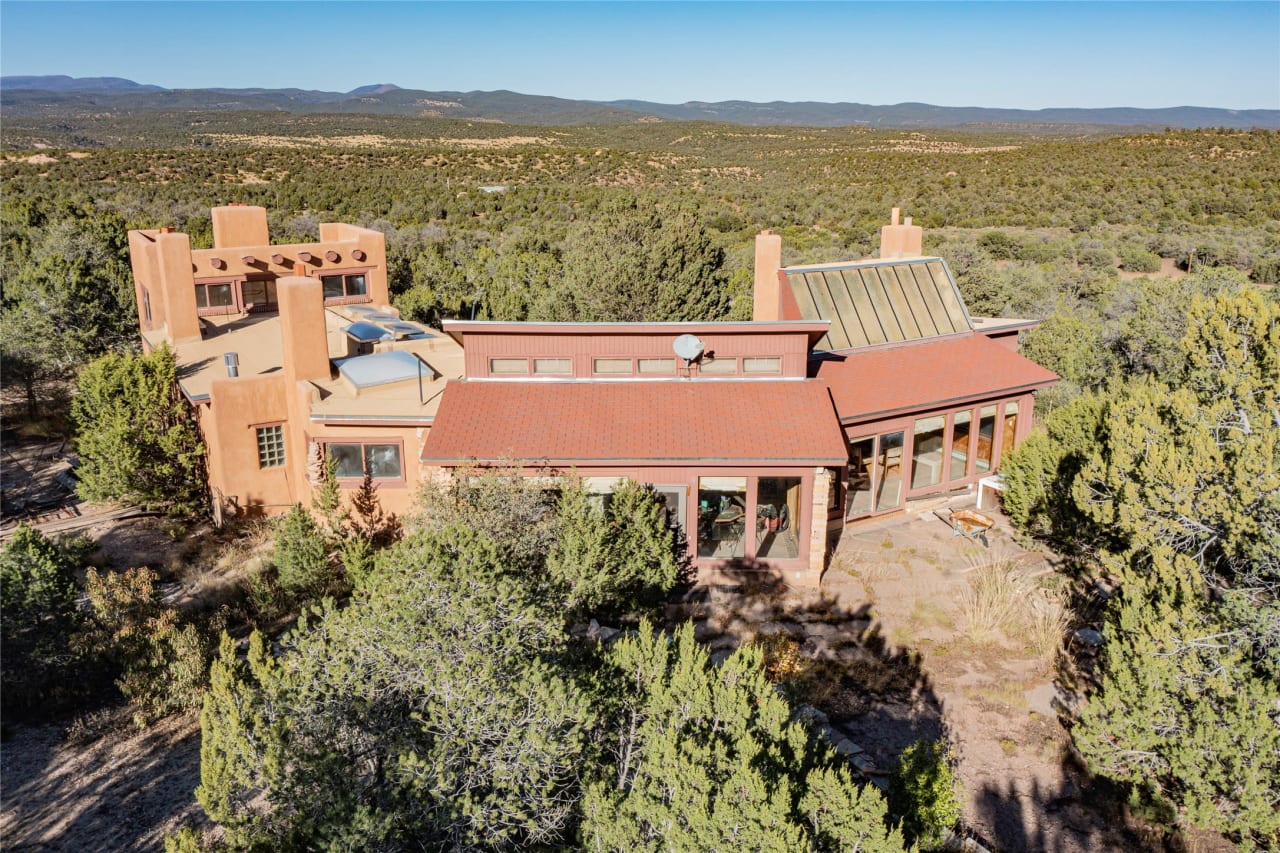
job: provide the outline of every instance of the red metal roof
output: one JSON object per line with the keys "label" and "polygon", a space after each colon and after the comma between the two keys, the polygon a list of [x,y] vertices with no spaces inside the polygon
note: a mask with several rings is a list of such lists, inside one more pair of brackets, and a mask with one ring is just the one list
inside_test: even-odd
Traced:
{"label": "red metal roof", "polygon": [[901,345],[866,348],[825,355],[814,363],[817,377],[827,382],[841,420],[846,422],[928,408],[940,408],[982,398],[1016,394],[1055,384],[1059,376],[978,333]]}
{"label": "red metal roof", "polygon": [[423,449],[422,461],[437,464],[457,464],[469,461],[534,460],[554,465],[734,463],[820,466],[842,465],[848,460],[845,442],[826,385],[814,381],[712,380],[601,382],[478,381],[450,380]]}

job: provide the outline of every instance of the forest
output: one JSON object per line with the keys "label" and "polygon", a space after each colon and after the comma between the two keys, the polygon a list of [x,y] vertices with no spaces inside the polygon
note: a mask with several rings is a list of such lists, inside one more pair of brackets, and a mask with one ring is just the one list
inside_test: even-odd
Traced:
{"label": "forest", "polygon": [[[237,201],[266,207],[274,241],[315,239],[320,221],[351,221],[386,233],[393,300],[402,313],[432,324],[444,319],[749,319],[753,236],[764,227],[783,234],[784,264],[871,257],[892,206],[925,227],[925,247],[953,269],[972,315],[1042,319],[1021,350],[1064,378],[1037,400],[1038,429],[1007,463],[1006,509],[1023,537],[1061,555],[1063,580],[1077,591],[1077,624],[1105,622],[1106,653],[1093,669],[1062,653],[1062,672],[1091,696],[1070,731],[1081,763],[1125,792],[1134,810],[1171,831],[1208,827],[1245,849],[1280,846],[1280,604],[1280,132],[1213,129],[1148,133],[749,128],[689,122],[548,128],[384,116],[180,112],[7,119],[1,139],[0,276],[4,282],[0,373],[6,426],[129,451],[148,477],[85,470],[94,497],[137,497],[181,515],[194,511],[189,468],[148,469],[160,455],[196,461],[200,440],[159,397],[140,396],[147,418],[118,401],[120,387],[163,388],[173,359],[138,356],[126,230],[171,225],[210,246],[209,207]],[[287,514],[274,531],[274,562],[232,610],[187,621],[159,603],[151,575],[86,576],[90,611],[76,610],[84,550],[24,532],[3,550],[6,716],[51,684],[78,683],[98,697],[59,696],[68,714],[112,690],[145,721],[204,707],[201,804],[231,849],[741,848],[882,849],[937,845],[948,827],[947,797],[910,782],[945,778],[945,761],[897,778],[887,797],[853,782],[824,745],[792,726],[756,649],[717,670],[687,632],[662,635],[647,619],[679,574],[642,492],[601,511],[570,490],[552,498],[499,477],[465,494],[423,492],[420,515],[402,525],[379,515],[374,489]],[[626,613],[633,632],[609,649],[575,642],[571,622]],[[661,782],[683,779],[699,798],[673,802]],[[528,703],[483,702],[515,683]],[[517,732],[535,732],[534,750],[512,752]],[[194,832],[170,839],[173,850],[199,849]],[[441,666],[428,672],[413,650],[431,649]],[[243,642],[218,641],[229,615]],[[740,709],[730,726],[717,708]]]}

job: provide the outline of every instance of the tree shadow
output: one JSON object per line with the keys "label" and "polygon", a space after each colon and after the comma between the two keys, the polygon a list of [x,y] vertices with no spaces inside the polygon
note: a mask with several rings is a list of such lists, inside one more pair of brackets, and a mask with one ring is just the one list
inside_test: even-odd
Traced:
{"label": "tree shadow", "polygon": [[849,753],[854,766],[865,777],[884,787],[889,772],[905,747],[920,739],[940,740],[948,737],[941,703],[922,665],[922,655],[916,650],[891,647],[869,603],[853,608],[843,605],[835,594],[818,589],[791,589],[781,573],[760,561],[740,559],[720,567],[708,583],[687,589],[666,608],[669,626],[692,618],[697,638],[716,652],[727,653],[748,642],[764,645],[767,671],[796,707],[807,705],[821,713],[803,715],[820,721],[818,728],[836,744],[848,739],[858,750]]}
{"label": "tree shadow", "polygon": [[191,821],[199,816],[190,794],[199,781],[200,732],[192,717],[167,719],[140,733],[133,729],[108,735],[80,748],[61,744],[61,727],[43,726],[15,733],[14,739],[5,745],[4,847],[25,850],[156,849],[162,845],[164,828],[178,817]]}

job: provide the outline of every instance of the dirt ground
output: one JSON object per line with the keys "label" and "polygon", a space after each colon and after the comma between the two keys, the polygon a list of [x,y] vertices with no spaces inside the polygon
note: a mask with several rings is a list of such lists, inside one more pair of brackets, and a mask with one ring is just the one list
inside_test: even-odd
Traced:
{"label": "dirt ground", "polygon": [[18,726],[0,747],[0,785],[4,796],[0,812],[0,843],[7,851],[155,851],[163,849],[163,837],[181,826],[197,822],[202,814],[192,794],[199,781],[199,722],[195,716],[169,718],[141,731],[131,726],[126,715],[111,732],[83,746],[65,741],[66,725]]}

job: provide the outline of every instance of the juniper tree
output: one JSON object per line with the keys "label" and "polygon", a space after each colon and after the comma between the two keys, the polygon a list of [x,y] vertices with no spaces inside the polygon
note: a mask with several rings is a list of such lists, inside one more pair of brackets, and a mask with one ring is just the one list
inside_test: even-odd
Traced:
{"label": "juniper tree", "polygon": [[[459,528],[410,536],[379,558],[386,564],[367,578],[346,610],[327,605],[313,622],[305,617],[274,654],[260,637],[253,640],[247,664],[237,662],[233,647],[225,641],[203,716],[202,784],[197,795],[211,817],[248,842],[369,850],[402,849],[409,846],[453,849],[514,848],[555,843],[572,818],[586,735],[595,718],[582,693],[554,661],[562,639],[556,615],[503,566],[503,551],[478,533]],[[265,810],[250,804],[257,791],[263,791]]]}
{"label": "juniper tree", "polygon": [[790,718],[790,708],[764,676],[760,650],[753,645],[742,648],[718,667],[710,662],[708,652],[695,642],[691,625],[686,625],[673,636],[657,633],[644,621],[637,636],[623,639],[611,649],[608,687],[612,760],[586,792],[579,840],[584,848],[598,851],[719,850],[903,850],[901,836],[885,824],[885,803],[874,787],[859,787],[831,749]]}
{"label": "juniper tree", "polygon": [[1216,828],[1248,845],[1280,842],[1280,603],[1280,306],[1249,292],[1193,301],[1181,349],[1177,388],[1149,380],[1129,384],[1109,400],[1095,453],[1074,481],[1075,503],[1115,541],[1102,555],[1103,566],[1121,581],[1120,592],[1109,602],[1102,684],[1075,729],[1076,743],[1094,771],[1127,782],[1165,810],[1172,821]]}
{"label": "juniper tree", "polygon": [[203,510],[207,503],[204,469],[205,449],[190,406],[176,389],[176,356],[165,346],[147,355],[108,355],[89,364],[80,373],[71,412],[81,464],[77,472],[79,495],[89,500],[123,500],[163,509],[175,514],[192,514]]}

